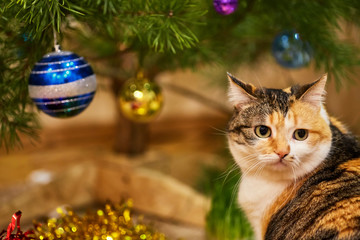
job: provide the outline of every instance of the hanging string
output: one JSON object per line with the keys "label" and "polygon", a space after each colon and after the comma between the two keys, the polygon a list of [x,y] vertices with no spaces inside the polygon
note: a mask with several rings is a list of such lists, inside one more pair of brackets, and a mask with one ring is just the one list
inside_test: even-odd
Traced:
{"label": "hanging string", "polygon": [[[55,23],[53,21],[52,23],[53,36],[54,46],[54,51],[57,52],[61,52],[60,45],[58,44],[57,35],[55,27]],[[52,11],[49,11],[49,12],[51,19],[54,19],[54,16]],[[51,9],[51,5],[50,7],[49,2],[47,2],[47,4],[49,8],[50,9]]]}
{"label": "hanging string", "polygon": [[[55,24],[56,23],[52,22],[53,35],[54,45],[54,51],[57,52],[61,52],[60,45],[58,43],[57,37],[57,33],[55,28]],[[50,10],[49,14],[50,12],[50,16],[53,20],[54,18],[54,16],[52,12]],[[48,8],[52,8],[49,6],[49,2],[47,2],[47,5],[50,7]]]}
{"label": "hanging string", "polygon": [[54,45],[55,52],[59,52],[61,51],[60,49],[60,45],[58,44],[56,30],[54,24],[53,27],[53,31]]}

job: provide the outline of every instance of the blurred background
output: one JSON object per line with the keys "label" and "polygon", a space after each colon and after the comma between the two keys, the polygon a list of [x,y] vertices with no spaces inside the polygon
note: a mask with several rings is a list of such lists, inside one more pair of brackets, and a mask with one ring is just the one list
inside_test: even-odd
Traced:
{"label": "blurred background", "polygon": [[[297,1],[280,1],[270,4],[263,1],[150,1],[147,5],[138,1],[110,1],[65,1],[65,5],[52,0],[49,13],[44,15],[21,3],[1,4],[2,15],[0,33],[2,97],[1,121],[0,226],[5,230],[15,210],[22,210],[24,225],[30,227],[33,220],[57,216],[54,210],[60,206],[70,206],[79,212],[97,207],[107,201],[116,202],[133,199],[135,214],[142,215],[170,239],[238,239],[251,237],[251,231],[243,215],[234,203],[240,172],[233,163],[227,147],[226,130],[233,109],[227,100],[227,72],[246,82],[259,86],[278,88],[315,81],[326,72],[330,73],[327,88],[326,107],[330,115],[337,117],[356,135],[360,134],[360,93],[358,59],[359,29],[355,17],[360,8],[356,1],[329,3],[301,3]],[[90,64],[96,76],[97,87],[95,96],[84,111],[75,116],[52,116],[36,109],[28,95],[28,80],[33,66],[48,52],[59,43],[62,49],[75,52]],[[133,97],[135,93],[150,97],[146,103]],[[30,1],[34,7],[48,8],[40,1]],[[44,24],[34,21],[42,16]],[[144,80],[148,85],[136,85]],[[58,42],[53,45],[54,35]],[[12,54],[17,51],[16,59]]]}

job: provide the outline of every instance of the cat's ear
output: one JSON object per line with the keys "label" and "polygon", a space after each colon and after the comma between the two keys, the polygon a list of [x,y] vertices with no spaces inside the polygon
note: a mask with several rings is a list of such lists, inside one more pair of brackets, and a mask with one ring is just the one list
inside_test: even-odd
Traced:
{"label": "cat's ear", "polygon": [[326,91],[325,92],[325,87],[327,79],[327,74],[324,74],[324,75],[314,82],[303,86],[304,87],[301,87],[299,92],[297,95],[297,99],[301,100],[302,101],[307,102],[316,107],[321,107],[322,104],[325,99]]}
{"label": "cat's ear", "polygon": [[239,80],[233,76],[229,73],[227,73],[228,78],[229,82],[229,93],[228,91],[229,101],[237,108],[241,108],[257,99],[254,94],[256,88],[251,84],[247,84]]}

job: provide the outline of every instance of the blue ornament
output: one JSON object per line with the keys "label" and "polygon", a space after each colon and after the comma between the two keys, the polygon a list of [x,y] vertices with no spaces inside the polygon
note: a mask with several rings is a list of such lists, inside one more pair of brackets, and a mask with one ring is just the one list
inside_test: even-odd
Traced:
{"label": "blue ornament", "polygon": [[63,118],[74,116],[80,113],[89,105],[93,98],[96,90],[96,78],[89,64],[83,58],[71,52],[65,51],[56,51],[45,55],[40,61],[36,63],[30,75],[29,82],[29,94],[33,101],[40,110],[49,115],[54,117]]}
{"label": "blue ornament", "polygon": [[219,14],[224,15],[228,15],[234,12],[237,8],[238,4],[238,0],[213,0],[213,4],[215,9]]}
{"label": "blue ornament", "polygon": [[272,47],[272,51],[273,55],[278,63],[282,66],[288,68],[299,68],[308,65],[311,60],[313,52],[311,47],[309,43],[302,41],[299,34],[295,31],[284,31],[276,36],[273,42]]}

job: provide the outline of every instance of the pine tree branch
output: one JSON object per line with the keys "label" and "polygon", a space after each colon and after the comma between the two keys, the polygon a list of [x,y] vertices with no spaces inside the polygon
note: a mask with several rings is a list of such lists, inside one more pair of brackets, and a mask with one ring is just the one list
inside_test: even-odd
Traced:
{"label": "pine tree branch", "polygon": [[226,116],[230,116],[232,111],[230,111],[228,107],[222,104],[217,101],[213,100],[212,99],[186,88],[173,84],[169,83],[164,83],[161,85],[163,85],[170,90],[185,97],[191,98],[209,108],[211,108]]}

